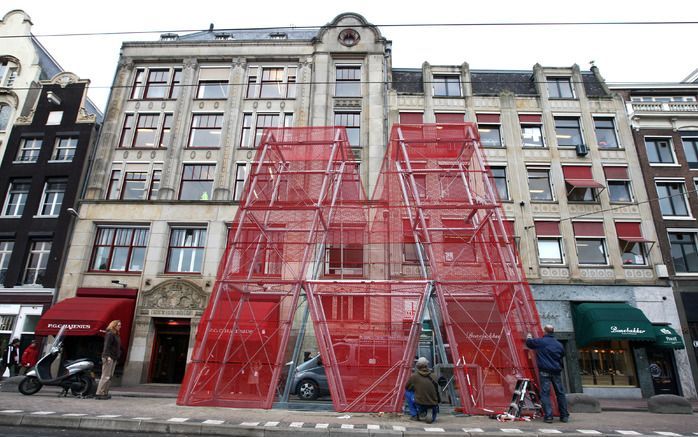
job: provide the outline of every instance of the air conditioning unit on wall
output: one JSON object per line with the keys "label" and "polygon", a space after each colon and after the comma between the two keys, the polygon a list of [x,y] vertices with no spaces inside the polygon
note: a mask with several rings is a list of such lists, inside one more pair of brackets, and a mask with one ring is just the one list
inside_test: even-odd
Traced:
{"label": "air conditioning unit on wall", "polygon": [[580,144],[576,146],[576,152],[577,156],[585,156],[588,154],[589,150],[587,145],[583,144]]}

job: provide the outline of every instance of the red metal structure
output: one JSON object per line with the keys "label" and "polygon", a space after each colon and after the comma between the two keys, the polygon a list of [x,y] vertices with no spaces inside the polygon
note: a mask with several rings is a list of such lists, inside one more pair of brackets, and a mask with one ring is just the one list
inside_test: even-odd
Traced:
{"label": "red metal structure", "polygon": [[[401,411],[403,387],[412,370],[422,320],[427,316],[437,321],[448,346],[456,384],[465,412],[477,414],[506,408],[517,379],[534,375],[532,363],[522,344],[526,332],[539,332],[538,316],[505,222],[481,153],[475,124],[395,125],[371,201],[367,199],[361,180],[360,163],[354,159],[343,128],[292,128],[266,130],[234,222],[211,300],[199,326],[194,352],[177,401],[181,404],[270,408],[280,386],[279,381],[289,357],[289,342],[300,297],[306,300],[323,360],[336,411]],[[430,312],[426,309],[431,301],[437,303]]]}

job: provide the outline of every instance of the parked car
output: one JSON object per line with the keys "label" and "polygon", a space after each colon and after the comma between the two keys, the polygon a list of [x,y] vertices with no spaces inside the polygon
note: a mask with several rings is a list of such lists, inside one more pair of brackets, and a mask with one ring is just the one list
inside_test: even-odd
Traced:
{"label": "parked car", "polygon": [[329,388],[325,371],[320,355],[316,356],[298,366],[296,370],[292,385],[293,394],[297,395],[299,399],[306,400],[315,400],[322,396],[326,396],[330,394]]}

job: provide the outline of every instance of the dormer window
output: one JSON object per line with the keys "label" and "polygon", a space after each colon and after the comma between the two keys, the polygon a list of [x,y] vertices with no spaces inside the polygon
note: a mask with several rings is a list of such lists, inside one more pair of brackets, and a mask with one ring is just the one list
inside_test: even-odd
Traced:
{"label": "dormer window", "polygon": [[162,41],[175,41],[179,39],[179,35],[175,33],[164,33],[160,36]]}
{"label": "dormer window", "polygon": [[283,32],[273,32],[269,35],[271,39],[281,40],[286,39],[288,38],[287,34]]}
{"label": "dormer window", "polygon": [[344,46],[351,47],[355,45],[359,42],[360,38],[360,34],[356,30],[352,29],[345,29],[340,32],[338,38],[339,42]]}
{"label": "dormer window", "polygon": [[18,72],[18,66],[14,62],[7,60],[0,60],[0,86],[5,87],[11,87],[14,83],[16,79]]}
{"label": "dormer window", "polygon": [[229,40],[233,38],[232,34],[227,32],[217,32],[215,35],[215,39],[218,40]]}

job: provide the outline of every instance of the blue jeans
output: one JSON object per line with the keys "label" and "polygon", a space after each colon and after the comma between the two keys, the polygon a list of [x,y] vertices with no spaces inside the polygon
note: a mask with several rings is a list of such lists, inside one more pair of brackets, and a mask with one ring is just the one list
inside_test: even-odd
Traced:
{"label": "blue jeans", "polygon": [[432,415],[432,422],[436,421],[437,414],[439,410],[439,406],[437,405],[428,405],[416,404],[420,414],[428,412],[429,409],[431,409]]}
{"label": "blue jeans", "polygon": [[418,409],[414,399],[414,391],[409,390],[405,390],[405,398],[410,415],[410,416],[414,417],[418,416]]}
{"label": "blue jeans", "polygon": [[566,398],[560,374],[554,374],[544,371],[540,371],[541,401],[544,413],[544,418],[551,419],[553,416],[550,394],[551,384],[554,389],[561,418],[565,418],[569,416]]}

